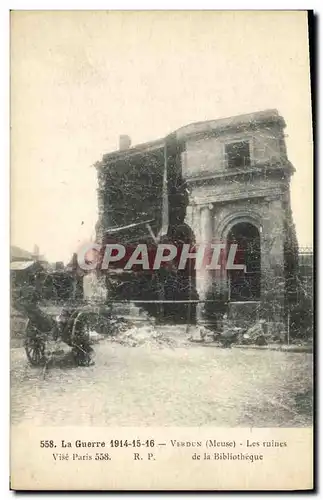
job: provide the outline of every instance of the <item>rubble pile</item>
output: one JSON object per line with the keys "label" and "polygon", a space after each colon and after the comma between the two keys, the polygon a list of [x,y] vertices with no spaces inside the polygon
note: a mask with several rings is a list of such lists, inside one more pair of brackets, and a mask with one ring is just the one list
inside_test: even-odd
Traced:
{"label": "rubble pile", "polygon": [[274,333],[268,324],[262,319],[257,321],[248,329],[237,326],[226,317],[223,318],[222,324],[222,328],[216,331],[203,325],[192,325],[188,328],[185,324],[182,329],[178,325],[174,328],[161,325],[157,326],[151,322],[145,321],[140,321],[136,318],[113,316],[105,324],[105,328],[101,329],[91,328],[90,335],[92,343],[96,343],[108,337],[110,341],[126,346],[133,347],[147,346],[155,348],[168,347],[181,347],[186,346],[193,342],[216,345],[220,347],[229,347],[233,345],[253,345],[264,346],[274,343],[282,343],[275,331]]}
{"label": "rubble pile", "polygon": [[191,329],[189,340],[193,342],[206,343],[210,343],[223,347],[229,347],[233,345],[248,345],[265,346],[271,344],[279,344],[284,342],[284,329],[273,328],[272,324],[265,321],[264,319],[256,320],[253,325],[249,328],[238,326],[225,315],[222,320],[221,328],[214,330],[201,325]]}
{"label": "rubble pile", "polygon": [[268,344],[268,340],[266,335],[265,334],[264,323],[266,322],[263,320],[259,320],[242,335],[240,340],[242,344],[266,345]]}
{"label": "rubble pile", "polygon": [[161,332],[156,331],[151,325],[143,325],[139,326],[133,325],[128,328],[117,331],[110,337],[110,340],[114,341],[122,345],[130,347],[134,347],[145,346],[156,348],[169,347],[176,347],[178,344],[175,339],[168,336]]}
{"label": "rubble pile", "polygon": [[214,339],[215,335],[213,331],[203,325],[195,325],[190,327],[190,334],[188,340],[189,340],[193,342],[214,342]]}

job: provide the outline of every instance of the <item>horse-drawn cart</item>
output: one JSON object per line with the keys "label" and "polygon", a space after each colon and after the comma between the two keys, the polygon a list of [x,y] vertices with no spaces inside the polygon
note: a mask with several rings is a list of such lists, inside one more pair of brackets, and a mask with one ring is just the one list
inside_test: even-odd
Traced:
{"label": "horse-drawn cart", "polygon": [[109,327],[109,312],[106,307],[103,311],[100,308],[89,305],[79,304],[61,307],[41,307],[38,305],[25,303],[20,307],[28,318],[25,333],[24,345],[27,358],[30,364],[34,366],[40,366],[45,364],[48,360],[47,344],[50,342],[63,342],[72,348],[72,352],[77,366],[89,366],[92,362],[93,347],[92,346],[91,331],[106,331]]}
{"label": "horse-drawn cart", "polygon": [[[43,270],[42,266],[28,263],[11,263],[11,273],[12,305],[26,320],[24,335],[24,345],[27,358],[30,364],[36,366],[45,365],[49,358],[49,351],[48,346],[56,343],[63,342],[71,347],[77,365],[87,366],[91,364],[93,351],[91,335],[91,331],[106,332],[110,325],[110,309],[108,304],[88,302],[82,298],[75,298],[72,293],[74,276],[65,272],[58,277],[52,273]],[[58,283],[58,290],[62,289],[64,293],[59,295],[53,293],[54,287],[54,277]],[[48,289],[50,293],[46,293],[46,284]],[[70,282],[71,286],[67,286]]]}

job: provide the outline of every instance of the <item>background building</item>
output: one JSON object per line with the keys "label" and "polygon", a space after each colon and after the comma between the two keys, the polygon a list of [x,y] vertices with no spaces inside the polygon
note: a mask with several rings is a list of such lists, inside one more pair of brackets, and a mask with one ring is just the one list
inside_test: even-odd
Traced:
{"label": "background building", "polygon": [[[191,271],[184,277],[177,277],[180,287],[171,287],[164,278],[164,296],[169,296],[169,289],[175,290],[173,297],[183,298],[180,291],[189,290],[185,297],[191,297],[195,287],[200,301],[209,301],[199,307],[199,317],[216,315],[223,305],[232,321],[252,321],[261,317],[272,323],[274,328],[284,326],[294,286],[294,278],[297,271],[297,243],[290,202],[290,179],[295,169],[288,160],[284,135],[285,122],[276,109],[211,121],[195,123],[182,127],[164,139],[132,147],[129,138],[122,137],[119,151],[104,155],[102,161],[97,163],[98,179],[99,220],[97,226],[97,240],[103,242],[111,229],[147,220],[156,234],[162,229],[166,211],[168,221],[167,236],[169,240],[202,244],[219,243],[237,243],[242,252],[246,271],[239,274],[222,269],[218,271]],[[132,241],[150,241],[146,227],[129,229],[123,237]],[[167,174],[167,201],[165,205],[165,170]],[[190,289],[185,285],[189,282],[195,285]]]}

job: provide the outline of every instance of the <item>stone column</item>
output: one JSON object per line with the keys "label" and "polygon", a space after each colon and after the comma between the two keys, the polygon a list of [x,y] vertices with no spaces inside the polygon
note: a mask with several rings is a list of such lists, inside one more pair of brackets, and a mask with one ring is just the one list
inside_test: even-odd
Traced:
{"label": "stone column", "polygon": [[[200,236],[197,242],[200,245],[209,245],[212,243],[213,235],[213,228],[212,213],[210,205],[205,205],[200,208],[200,215],[199,219],[200,225]],[[206,269],[204,264],[201,268],[196,270],[196,286],[199,297],[199,300],[205,300],[209,298],[209,293],[212,289],[212,271]],[[205,315],[205,304],[200,303],[197,308],[197,319],[202,320]]]}
{"label": "stone column", "polygon": [[191,204],[190,203],[187,207],[186,211],[185,222],[187,224],[192,228],[193,228],[193,222],[194,206]]}
{"label": "stone column", "polygon": [[284,221],[284,211],[282,205],[281,200],[272,198],[268,200],[268,213],[264,220],[261,236],[261,297],[262,309],[268,321],[281,326],[283,329],[284,321],[284,303],[285,287],[284,264],[284,242],[285,238]]}
{"label": "stone column", "polygon": [[190,226],[193,231],[196,241],[196,242],[199,241],[200,237],[200,210],[199,206],[195,203],[194,199],[190,198],[190,202],[187,208],[185,222]]}
{"label": "stone column", "polygon": [[97,189],[98,211],[98,219],[96,225],[96,242],[101,243],[103,238],[104,230],[104,208],[105,210],[104,203],[104,186],[99,186]]}

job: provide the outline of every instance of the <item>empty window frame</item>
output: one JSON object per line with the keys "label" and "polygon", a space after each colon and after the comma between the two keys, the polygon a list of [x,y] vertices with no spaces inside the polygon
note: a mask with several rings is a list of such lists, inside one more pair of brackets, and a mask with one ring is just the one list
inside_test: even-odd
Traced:
{"label": "empty window frame", "polygon": [[225,145],[225,155],[228,168],[240,168],[250,166],[251,162],[250,157],[250,145],[249,141],[235,141]]}

